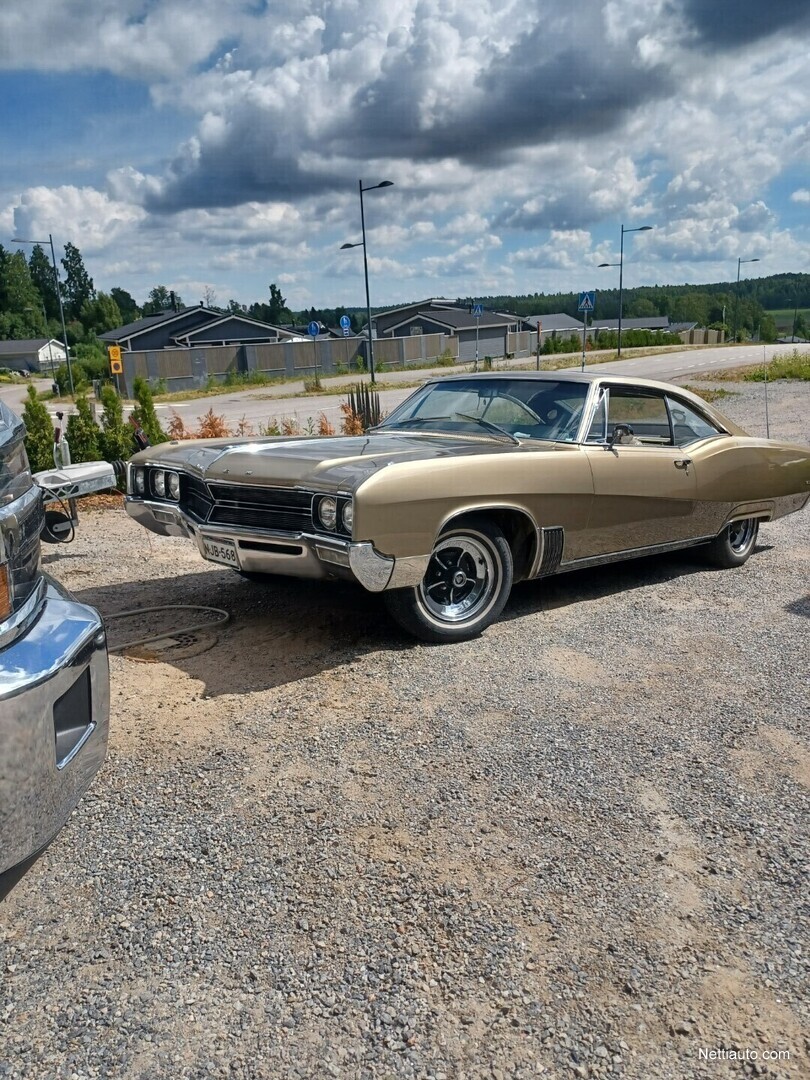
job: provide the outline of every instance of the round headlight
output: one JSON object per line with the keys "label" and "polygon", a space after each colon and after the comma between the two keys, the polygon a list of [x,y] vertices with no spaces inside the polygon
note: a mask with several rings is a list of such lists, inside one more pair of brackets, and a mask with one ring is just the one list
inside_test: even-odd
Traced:
{"label": "round headlight", "polygon": [[166,477],[165,472],[158,470],[153,473],[152,481],[155,494],[160,497],[165,497],[166,493]]}
{"label": "round headlight", "polygon": [[353,505],[351,500],[344,505],[342,513],[342,520],[343,526],[350,534],[352,530],[353,516]]}
{"label": "round headlight", "polygon": [[145,492],[145,470],[141,468],[135,468],[132,473],[133,479],[133,489],[136,494],[143,495]]}
{"label": "round headlight", "polygon": [[337,504],[335,499],[331,497],[325,497],[320,500],[318,507],[318,516],[321,523],[325,528],[331,530],[335,529],[337,522]]}
{"label": "round headlight", "polygon": [[168,496],[174,500],[179,501],[180,495],[180,478],[178,474],[173,472],[166,473]]}

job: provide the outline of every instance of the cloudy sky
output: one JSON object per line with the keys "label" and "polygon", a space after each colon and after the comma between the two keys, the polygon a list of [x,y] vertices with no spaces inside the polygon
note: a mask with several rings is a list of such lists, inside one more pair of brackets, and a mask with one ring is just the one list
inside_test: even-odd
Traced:
{"label": "cloudy sky", "polygon": [[395,183],[365,196],[372,303],[385,304],[431,295],[449,296],[615,287],[618,271],[595,266],[618,259],[620,224],[655,228],[625,239],[625,284],[698,282],[734,279],[737,257],[761,259],[746,269],[754,275],[807,270],[810,263],[810,3],[806,0],[558,0],[76,0],[3,0],[0,9],[0,94],[5,119],[0,130],[0,243],[17,236],[76,243],[98,288],[124,287],[141,302],[153,284],[166,284],[194,303],[211,287],[220,303],[266,299],[268,282],[278,282],[292,307],[363,303],[362,252],[339,250],[342,242],[360,240],[358,184]]}

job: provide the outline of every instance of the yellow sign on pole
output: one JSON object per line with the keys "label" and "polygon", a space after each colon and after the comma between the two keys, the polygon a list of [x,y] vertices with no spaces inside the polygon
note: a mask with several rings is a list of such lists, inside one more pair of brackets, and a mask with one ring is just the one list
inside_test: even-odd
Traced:
{"label": "yellow sign on pole", "polygon": [[123,373],[122,354],[121,346],[114,345],[107,348],[111,373],[117,375]]}

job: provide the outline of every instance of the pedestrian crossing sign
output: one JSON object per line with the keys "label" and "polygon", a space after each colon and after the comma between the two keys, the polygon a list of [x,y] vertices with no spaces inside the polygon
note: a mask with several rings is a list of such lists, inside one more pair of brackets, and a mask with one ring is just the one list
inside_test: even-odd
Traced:
{"label": "pedestrian crossing sign", "polygon": [[578,311],[583,312],[593,312],[595,307],[595,291],[584,291],[579,294]]}

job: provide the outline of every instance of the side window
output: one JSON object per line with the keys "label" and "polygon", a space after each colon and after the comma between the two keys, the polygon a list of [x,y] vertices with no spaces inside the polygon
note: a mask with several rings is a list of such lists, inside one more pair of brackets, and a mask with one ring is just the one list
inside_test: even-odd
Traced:
{"label": "side window", "polygon": [[586,442],[604,442],[608,433],[606,429],[606,409],[607,393],[603,391],[601,395],[586,437]]}
{"label": "side window", "polygon": [[696,440],[722,433],[721,429],[700,414],[691,406],[678,399],[667,396],[667,402],[672,420],[675,445],[684,446]]}
{"label": "side window", "polygon": [[673,445],[668,412],[663,393],[651,392],[647,393],[631,387],[611,387],[609,398],[608,423],[608,433],[612,432],[615,426],[620,424],[629,426],[638,440],[644,445]]}

